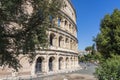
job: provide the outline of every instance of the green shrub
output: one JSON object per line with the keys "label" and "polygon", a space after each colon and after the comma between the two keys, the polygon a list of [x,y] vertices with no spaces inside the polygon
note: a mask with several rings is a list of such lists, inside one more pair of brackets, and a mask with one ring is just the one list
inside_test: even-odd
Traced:
{"label": "green shrub", "polygon": [[117,55],[115,56],[116,55],[112,56],[113,57],[106,60],[102,61],[102,64],[101,62],[96,70],[96,73],[95,73],[98,79],[101,80],[120,80],[120,56]]}
{"label": "green shrub", "polygon": [[101,61],[102,57],[102,56],[99,52],[95,52],[97,53],[93,55],[94,54],[88,54],[81,57],[79,55],[79,61],[82,62],[89,62],[94,61],[92,62],[97,61]]}

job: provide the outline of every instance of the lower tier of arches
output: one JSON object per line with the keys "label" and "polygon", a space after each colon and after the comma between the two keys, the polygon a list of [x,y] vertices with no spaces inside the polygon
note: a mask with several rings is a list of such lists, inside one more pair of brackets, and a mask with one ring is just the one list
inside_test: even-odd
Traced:
{"label": "lower tier of arches", "polygon": [[18,71],[17,73],[14,69],[13,69],[6,67],[2,68],[1,66],[0,69],[0,76],[21,76],[30,75],[34,76],[40,74],[56,73],[63,72],[68,72],[70,70],[74,70],[78,68],[80,68],[80,66],[78,64],[78,58],[77,54],[66,53],[62,52],[63,53],[58,52],[54,52],[53,50],[53,52],[45,51],[46,52],[36,53],[36,55],[33,61],[31,62],[28,57],[21,55],[19,59],[20,59],[20,63],[22,66]]}
{"label": "lower tier of arches", "polygon": [[32,65],[32,70],[34,71],[31,71],[32,75],[33,75],[37,74],[42,73],[57,72],[65,70],[70,70],[74,69],[78,67],[78,57],[73,55],[69,56],[71,55],[67,56],[63,55],[58,55],[54,54],[56,55],[38,55],[36,56],[36,60],[34,61]]}

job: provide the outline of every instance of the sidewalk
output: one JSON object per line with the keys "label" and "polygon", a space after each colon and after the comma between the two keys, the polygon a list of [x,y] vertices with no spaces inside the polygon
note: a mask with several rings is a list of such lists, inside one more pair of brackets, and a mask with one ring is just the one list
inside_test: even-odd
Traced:
{"label": "sidewalk", "polygon": [[58,75],[44,78],[43,80],[97,80],[94,76],[85,74],[72,73],[72,74]]}

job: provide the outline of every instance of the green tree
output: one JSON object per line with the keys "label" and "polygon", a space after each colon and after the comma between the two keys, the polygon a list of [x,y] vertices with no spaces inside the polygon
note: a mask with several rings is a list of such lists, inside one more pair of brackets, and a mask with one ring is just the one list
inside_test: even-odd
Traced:
{"label": "green tree", "polygon": [[103,58],[101,59],[100,64],[97,69],[96,72],[96,74],[99,80],[119,80],[120,78],[120,52],[119,54],[120,50],[120,11],[117,9],[115,9],[113,13],[111,15],[109,14],[105,15],[105,16],[101,22],[100,32],[97,36],[95,40],[97,47],[98,52],[100,52],[101,53]]}
{"label": "green tree", "polygon": [[94,55],[96,54],[95,45],[94,43],[92,46],[92,49],[91,54]]}
{"label": "green tree", "polygon": [[[8,66],[13,68],[17,70],[20,66],[19,62],[18,57],[20,54],[27,55],[30,59],[34,58],[34,52],[36,49],[40,49],[39,50],[44,47],[47,46],[47,41],[48,41],[46,32],[51,25],[50,16],[55,16],[60,13],[58,13],[61,7],[62,1],[56,0],[0,0],[0,66],[4,66],[8,65]],[[32,10],[27,10],[30,8]],[[30,13],[28,12],[33,11]]]}
{"label": "green tree", "polygon": [[102,55],[106,58],[110,57],[111,54],[120,54],[119,51],[120,53],[120,11],[116,9],[115,9],[113,13],[110,15],[109,14],[105,15],[105,16],[101,22],[100,32],[97,36],[95,40],[97,46],[97,50],[101,53],[102,53]]}
{"label": "green tree", "polygon": [[120,80],[120,56],[116,55],[114,56],[111,57],[113,58],[110,58],[106,60],[105,60],[100,64],[96,70],[96,73],[94,73],[98,75],[96,75],[99,80]]}
{"label": "green tree", "polygon": [[90,54],[92,50],[92,46],[87,46],[85,49],[86,52],[87,50]]}

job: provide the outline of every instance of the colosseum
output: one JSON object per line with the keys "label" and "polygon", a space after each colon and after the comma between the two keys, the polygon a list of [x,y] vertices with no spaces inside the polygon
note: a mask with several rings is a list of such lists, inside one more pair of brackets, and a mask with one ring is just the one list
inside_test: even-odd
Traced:
{"label": "colosseum", "polygon": [[77,34],[76,17],[76,13],[74,8],[70,1],[71,0],[65,0],[65,6],[61,9],[60,14],[63,17],[57,17],[55,23],[56,21],[57,26],[49,29],[48,33],[49,43],[49,48],[41,51],[37,51],[35,52],[37,55],[33,63],[29,63],[28,58],[24,56],[22,58],[21,56],[20,63],[21,63],[23,67],[18,71],[20,72],[14,72],[14,70],[8,69],[4,69],[3,71],[1,67],[0,71],[0,75],[15,75],[13,74],[22,75],[31,75],[42,74],[57,73],[73,71],[78,69],[79,68],[78,59],[78,45]]}

